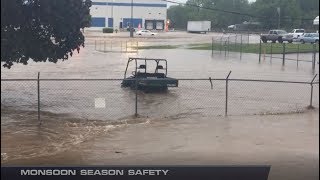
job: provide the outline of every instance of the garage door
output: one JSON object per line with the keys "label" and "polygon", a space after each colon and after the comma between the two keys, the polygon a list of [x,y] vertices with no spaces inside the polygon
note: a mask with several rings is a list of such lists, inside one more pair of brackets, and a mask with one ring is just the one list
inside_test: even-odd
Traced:
{"label": "garage door", "polygon": [[146,29],[151,30],[153,29],[153,22],[149,22],[151,21],[147,22],[146,23]]}
{"label": "garage door", "polygon": [[163,30],[164,26],[164,23],[160,21],[156,22],[156,29],[159,30]]}

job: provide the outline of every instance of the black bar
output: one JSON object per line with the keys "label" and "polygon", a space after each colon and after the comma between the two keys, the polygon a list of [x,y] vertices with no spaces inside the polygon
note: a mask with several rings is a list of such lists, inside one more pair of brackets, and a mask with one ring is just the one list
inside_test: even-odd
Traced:
{"label": "black bar", "polygon": [[64,180],[104,180],[108,179],[123,180],[163,180],[163,179],[170,180],[194,180],[198,179],[203,180],[267,180],[270,172],[270,166],[216,166],[208,167],[210,166],[196,167],[187,166],[177,167],[164,167],[166,166],[157,167],[153,166],[149,167],[141,167],[136,167],[1,167],[1,179],[6,180],[57,180],[55,179]]}

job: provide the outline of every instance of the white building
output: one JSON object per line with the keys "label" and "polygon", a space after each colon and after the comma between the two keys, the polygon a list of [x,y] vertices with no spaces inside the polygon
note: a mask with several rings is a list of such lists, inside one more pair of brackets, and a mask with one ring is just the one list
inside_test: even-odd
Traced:
{"label": "white building", "polygon": [[90,10],[92,20],[91,23],[91,29],[100,29],[104,27],[108,27],[116,29],[125,29],[129,28],[131,21],[131,11],[133,15],[132,21],[134,29],[139,27],[139,25],[142,29],[157,30],[164,30],[167,16],[167,2],[160,0],[92,0],[92,6]]}

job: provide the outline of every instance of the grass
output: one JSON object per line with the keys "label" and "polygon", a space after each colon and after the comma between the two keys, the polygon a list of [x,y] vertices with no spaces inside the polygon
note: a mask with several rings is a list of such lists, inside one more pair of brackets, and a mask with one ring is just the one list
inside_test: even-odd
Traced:
{"label": "grass", "polygon": [[[221,45],[217,43],[212,44],[210,43],[204,43],[202,44],[190,44],[186,46],[187,45],[169,45],[147,46],[140,46],[139,49],[175,49],[180,48],[196,50],[207,50],[224,51],[226,50],[232,52],[238,52],[242,51],[244,53],[254,53],[259,54],[260,49],[259,44],[231,44],[224,46],[223,44]],[[285,44],[285,52],[288,53],[298,53],[296,52],[305,53],[309,53],[314,51],[314,45],[312,44]],[[263,43],[261,47],[261,53],[264,54],[282,54],[283,52],[283,44],[275,43],[269,43],[265,44]],[[319,44],[317,44],[315,48],[315,52],[319,52]]]}

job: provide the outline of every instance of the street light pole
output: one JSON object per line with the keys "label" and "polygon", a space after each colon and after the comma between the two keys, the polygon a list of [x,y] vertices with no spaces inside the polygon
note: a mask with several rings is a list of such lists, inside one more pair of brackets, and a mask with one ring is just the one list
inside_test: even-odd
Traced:
{"label": "street light pole", "polygon": [[131,0],[131,16],[130,29],[130,37],[133,38],[133,0]]}

